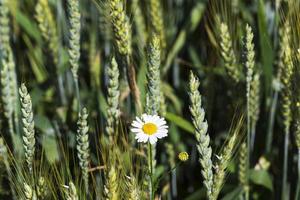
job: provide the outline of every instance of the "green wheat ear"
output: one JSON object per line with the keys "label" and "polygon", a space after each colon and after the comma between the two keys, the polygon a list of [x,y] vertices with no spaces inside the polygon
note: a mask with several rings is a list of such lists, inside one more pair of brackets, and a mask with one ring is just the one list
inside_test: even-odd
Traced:
{"label": "green wheat ear", "polygon": [[104,188],[104,199],[107,200],[118,200],[119,198],[119,186],[118,177],[114,166],[112,164],[108,170],[109,170],[107,174],[106,172],[106,182]]}
{"label": "green wheat ear", "polygon": [[47,0],[38,0],[35,9],[36,13],[35,17],[38,23],[39,30],[40,30],[43,37],[47,43],[48,47],[51,52],[52,56],[54,60],[54,64],[57,65],[58,63],[58,47],[59,43],[57,30],[55,21],[49,5]]}
{"label": "green wheat ear", "polygon": [[240,78],[240,74],[239,67],[237,63],[236,57],[232,46],[232,39],[229,32],[228,26],[227,24],[222,22],[220,25],[220,31],[219,29],[221,40],[221,44],[220,42],[221,50],[221,54],[225,63],[225,67],[229,76],[236,82],[239,82]]}
{"label": "green wheat ear", "polygon": [[35,200],[37,199],[35,191],[33,190],[31,186],[24,182],[23,187],[25,200]]}
{"label": "green wheat ear", "polygon": [[253,40],[254,35],[253,34],[252,29],[247,23],[246,28],[246,45],[245,43],[246,51],[246,64],[247,75],[246,79],[247,85],[247,96],[249,99],[250,91],[250,86],[253,79],[253,76],[255,64],[255,54]]}
{"label": "green wheat ear", "polygon": [[119,105],[119,98],[120,94],[119,89],[119,71],[117,63],[114,57],[113,57],[109,68],[108,69],[108,75],[109,79],[108,86],[108,96],[107,100],[108,104],[107,119],[106,133],[109,135],[111,142],[114,137],[116,133],[116,127],[117,127],[120,114]]}
{"label": "green wheat ear", "polygon": [[1,90],[2,95],[1,95],[3,102],[4,106],[4,113],[5,117],[7,117],[9,125],[9,131],[12,137],[15,149],[13,150],[18,150],[16,143],[17,139],[14,133],[14,122],[16,127],[16,131],[18,134],[18,126],[19,122],[18,115],[18,102],[17,104],[18,96],[18,88],[15,63],[12,49],[10,45],[10,28],[9,23],[10,25],[9,12],[9,0],[1,0],[0,3],[0,60],[0,64],[1,74],[0,72],[1,80]]}
{"label": "green wheat ear", "polygon": [[9,9],[8,5],[9,1],[7,0],[1,0],[0,3],[0,28],[1,26],[0,33],[0,49],[1,51],[8,48],[10,46],[9,43],[9,38],[10,30],[9,23],[10,21],[8,16],[9,14]]}
{"label": "green wheat ear", "polygon": [[251,88],[249,97],[250,111],[249,109],[250,114],[252,129],[254,129],[257,123],[259,117],[260,109],[260,75],[259,73],[255,73],[253,77],[253,79],[251,83]]}
{"label": "green wheat ear", "polygon": [[242,185],[244,192],[248,190],[248,186],[247,171],[247,147],[246,142],[243,142],[240,148],[239,159],[239,171],[238,175],[240,184]]}
{"label": "green wheat ear", "polygon": [[161,61],[160,57],[161,53],[160,48],[160,39],[155,35],[151,38],[151,42],[149,47],[148,60],[147,71],[148,69],[147,78],[147,82],[148,80],[147,87],[147,104],[146,111],[148,114],[155,115],[158,113],[160,105],[160,95],[161,97],[160,90],[160,67]]}
{"label": "green wheat ear", "polygon": [[291,28],[288,22],[285,26],[285,29],[282,41],[283,63],[283,65],[281,65],[281,81],[283,85],[282,98],[282,108],[283,118],[284,116],[283,122],[285,129],[285,133],[288,133],[289,131],[292,119],[291,105],[292,103],[291,85],[294,66],[292,58],[292,50],[290,45],[291,35]]}
{"label": "green wheat ear", "polygon": [[163,51],[166,47],[166,40],[164,27],[163,14],[162,6],[161,5],[160,0],[150,0],[150,12],[151,22],[152,28],[157,35],[158,35],[160,40],[160,44]]}
{"label": "green wheat ear", "polygon": [[123,0],[110,0],[109,3],[111,21],[115,38],[115,42],[117,49],[121,55],[126,56],[131,55],[132,50],[131,47],[131,30],[129,22],[125,12]]}
{"label": "green wheat ear", "polygon": [[41,200],[45,199],[48,191],[46,190],[48,190],[45,179],[44,177],[40,177],[38,180],[37,187],[37,196],[39,200]]}
{"label": "green wheat ear", "polygon": [[31,98],[26,87],[24,83],[23,83],[19,89],[19,90],[21,105],[23,129],[23,146],[25,150],[25,157],[27,164],[29,170],[32,175],[33,172],[33,165],[35,149],[35,143],[36,143],[35,139],[34,120],[33,115]]}
{"label": "green wheat ear", "polygon": [[81,22],[80,24],[81,15],[79,9],[79,0],[68,0],[68,9],[69,17],[70,29],[69,44],[69,48],[68,52],[69,52],[71,68],[74,79],[78,79],[78,73],[80,54],[80,38]]}
{"label": "green wheat ear", "polygon": [[208,199],[212,199],[213,185],[213,173],[212,168],[213,168],[211,156],[212,156],[212,149],[210,146],[210,138],[207,132],[208,127],[208,123],[205,119],[205,112],[202,106],[201,96],[199,91],[198,91],[200,83],[191,71],[190,76],[190,85],[189,83],[190,90],[189,94],[191,103],[190,107],[190,111],[192,115],[192,119],[195,130],[195,135],[198,143],[197,148],[200,155],[200,163],[202,167],[201,173],[204,179],[203,182],[207,190],[207,195]]}
{"label": "green wheat ear", "polygon": [[90,155],[89,148],[89,137],[88,132],[89,128],[87,120],[88,116],[88,113],[86,108],[83,108],[80,114],[79,115],[79,119],[77,123],[78,127],[76,138],[77,140],[77,153],[79,160],[80,167],[82,172],[82,174],[84,181],[86,192],[88,192],[88,168]]}
{"label": "green wheat ear", "polygon": [[66,200],[79,200],[76,187],[75,186],[73,182],[70,182],[66,192]]}
{"label": "green wheat ear", "polygon": [[243,121],[243,118],[241,118],[238,123],[233,133],[230,137],[227,144],[225,145],[223,150],[222,151],[220,156],[218,156],[218,160],[216,164],[215,165],[215,170],[213,184],[212,194],[212,198],[213,200],[217,200],[217,199],[222,188],[224,184],[226,174],[226,170],[235,153],[235,150],[237,146],[238,138]]}
{"label": "green wheat ear", "polygon": [[130,200],[140,200],[141,198],[140,192],[138,186],[136,179],[134,176],[129,176],[131,177],[127,177],[126,184],[128,191],[128,195],[127,199]]}

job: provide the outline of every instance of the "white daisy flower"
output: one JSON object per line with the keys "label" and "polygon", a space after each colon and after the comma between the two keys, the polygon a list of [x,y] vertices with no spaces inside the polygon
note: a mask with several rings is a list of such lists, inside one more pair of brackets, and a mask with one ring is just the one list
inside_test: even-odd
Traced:
{"label": "white daisy flower", "polygon": [[143,114],[141,118],[137,117],[136,118],[132,123],[131,133],[132,132],[136,134],[135,138],[138,142],[142,142],[147,143],[148,141],[152,144],[156,143],[158,138],[159,139],[160,139],[167,136],[168,131],[168,127],[164,118],[160,117],[157,115],[153,115]]}

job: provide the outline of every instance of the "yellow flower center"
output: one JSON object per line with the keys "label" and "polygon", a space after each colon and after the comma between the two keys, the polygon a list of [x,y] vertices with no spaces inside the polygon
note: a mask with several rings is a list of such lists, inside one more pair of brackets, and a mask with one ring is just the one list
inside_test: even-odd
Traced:
{"label": "yellow flower center", "polygon": [[184,162],[188,160],[189,158],[189,154],[186,152],[180,152],[178,156],[179,160]]}
{"label": "yellow flower center", "polygon": [[152,135],[157,132],[157,128],[158,129],[156,125],[152,123],[145,123],[142,128],[143,132],[148,135]]}

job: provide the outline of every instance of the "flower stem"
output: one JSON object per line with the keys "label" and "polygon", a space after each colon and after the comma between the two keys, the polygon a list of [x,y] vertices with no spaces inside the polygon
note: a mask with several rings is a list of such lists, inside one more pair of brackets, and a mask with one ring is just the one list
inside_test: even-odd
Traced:
{"label": "flower stem", "polygon": [[148,142],[148,157],[149,171],[150,175],[149,180],[150,178],[149,192],[150,196],[150,200],[153,200],[154,199],[153,184],[153,170],[152,155],[152,144],[151,146],[150,142]]}

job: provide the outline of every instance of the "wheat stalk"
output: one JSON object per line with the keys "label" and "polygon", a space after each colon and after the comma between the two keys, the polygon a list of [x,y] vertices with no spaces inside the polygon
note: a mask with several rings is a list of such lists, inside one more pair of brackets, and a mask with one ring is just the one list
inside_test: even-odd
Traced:
{"label": "wheat stalk", "polygon": [[160,57],[161,52],[160,49],[160,42],[159,38],[155,35],[153,35],[152,39],[151,37],[151,42],[149,46],[148,61],[147,70],[147,79],[148,83],[147,84],[147,94],[148,100],[146,110],[147,114],[154,115],[158,114],[159,109],[160,105],[160,95],[161,97],[160,90],[160,66],[161,62]]}
{"label": "wheat stalk", "polygon": [[110,168],[107,174],[106,175],[106,182],[104,188],[104,199],[107,200],[118,200],[119,198],[119,191],[118,178],[117,173],[114,166],[110,166]]}
{"label": "wheat stalk", "polygon": [[9,33],[10,35],[9,19],[8,14],[9,16],[9,9],[8,5],[9,1],[7,0],[0,0],[0,28],[1,26],[0,33],[0,51],[3,53],[2,51],[6,49],[10,46],[9,43],[9,37],[10,39]]}
{"label": "wheat stalk", "polygon": [[243,188],[244,192],[248,193],[247,192],[248,190],[248,186],[247,169],[247,146],[246,142],[243,142],[240,148],[239,155],[239,163],[238,168],[239,166],[239,171],[238,175],[239,181]]}
{"label": "wheat stalk", "polygon": [[10,40],[10,29],[9,25],[10,21],[9,16],[9,1],[5,0],[0,0],[0,28],[1,26],[0,33],[0,54],[1,84],[3,93],[2,94],[2,99],[4,103],[5,115],[8,119],[9,123],[9,130],[11,135],[13,139],[15,150],[17,150],[16,140],[18,140],[14,134],[13,125],[15,125],[17,134],[19,130],[18,107],[17,99],[18,97],[17,79],[16,72],[16,68],[14,60],[13,52],[11,48],[9,38]]}
{"label": "wheat stalk", "polygon": [[260,75],[259,73],[255,73],[251,82],[251,88],[249,96],[249,111],[251,126],[251,130],[252,140],[251,138],[252,143],[251,145],[253,150],[256,129],[256,125],[259,117],[260,109]]}
{"label": "wheat stalk", "polygon": [[108,85],[108,96],[107,101],[108,105],[107,116],[107,120],[106,131],[110,138],[111,140],[113,137],[116,133],[116,127],[117,127],[120,114],[119,105],[119,98],[120,94],[119,89],[119,71],[117,63],[114,57],[113,57],[109,68],[108,69],[108,76],[109,80]]}
{"label": "wheat stalk", "polygon": [[129,86],[134,98],[138,111],[142,111],[141,110],[140,92],[136,82],[136,74],[135,69],[131,61],[132,48],[131,47],[131,28],[124,8],[124,4],[123,0],[111,0],[110,2],[109,0],[110,16],[111,22],[113,29],[115,45],[117,50],[121,56],[122,65],[123,63],[127,68],[127,75]]}
{"label": "wheat stalk", "polygon": [[225,67],[229,76],[236,82],[239,82],[240,78],[240,74],[234,51],[232,45],[232,39],[229,32],[228,26],[227,24],[222,22],[220,25],[220,30],[219,30],[221,38],[221,44],[220,42],[221,50],[221,54],[225,63]]}
{"label": "wheat stalk", "polygon": [[57,30],[55,21],[49,5],[47,0],[38,0],[35,9],[36,13],[35,17],[38,23],[38,26],[40,30],[43,37],[47,43],[52,55],[54,60],[54,63],[57,67],[58,61],[58,45],[59,43]]}
{"label": "wheat stalk", "polygon": [[285,137],[284,142],[284,156],[283,169],[282,192],[282,199],[288,198],[287,197],[287,191],[286,193],[287,185],[288,162],[288,151],[289,139],[290,129],[292,118],[292,113],[291,109],[292,101],[291,85],[294,67],[292,57],[292,50],[290,45],[291,37],[291,28],[289,22],[287,21],[285,25],[284,33],[283,37],[282,46],[283,50],[281,51],[285,54],[283,54],[283,63],[281,71],[281,81],[283,85],[282,96],[281,95],[282,101],[282,111],[283,117],[284,133]]}
{"label": "wheat stalk", "polygon": [[215,166],[215,170],[213,184],[212,195],[212,199],[217,200],[219,194],[221,190],[224,183],[226,172],[226,170],[234,154],[234,148],[236,147],[238,136],[239,131],[239,127],[238,127],[230,138],[227,144],[224,148],[220,156],[218,156],[218,161]]}
{"label": "wheat stalk", "polygon": [[24,182],[23,186],[24,192],[25,200],[37,200],[37,198],[35,192],[32,188],[31,186]]}
{"label": "wheat stalk", "polygon": [[166,40],[164,26],[163,16],[162,7],[160,1],[161,0],[150,0],[149,4],[150,10],[151,24],[154,31],[159,37],[162,50],[164,50],[166,46]]}
{"label": "wheat stalk", "polygon": [[35,149],[35,143],[36,143],[35,139],[34,120],[33,115],[31,98],[24,83],[23,83],[19,89],[20,98],[22,115],[23,131],[23,146],[25,150],[25,160],[26,160],[29,171],[32,175],[33,172],[33,164]]}
{"label": "wheat stalk", "polygon": [[127,177],[126,186],[127,184],[128,194],[127,199],[130,200],[137,200],[141,199],[141,197],[137,182],[135,177],[133,176],[129,176],[131,177]]}
{"label": "wheat stalk", "polygon": [[79,200],[78,193],[77,195],[77,190],[73,182],[70,182],[68,188],[67,186],[66,196],[66,200]]}
{"label": "wheat stalk", "polygon": [[89,148],[89,137],[88,132],[89,128],[87,120],[88,116],[88,113],[86,108],[83,108],[80,114],[79,113],[79,118],[77,123],[78,127],[76,138],[77,140],[77,155],[79,159],[79,163],[84,181],[85,189],[88,194],[88,168],[90,155]]}
{"label": "wheat stalk", "polygon": [[131,55],[132,50],[131,47],[131,30],[129,22],[125,12],[123,0],[110,0],[109,2],[110,14],[113,30],[115,38],[115,42],[117,49],[121,55],[122,55],[126,56]]}
{"label": "wheat stalk", "polygon": [[203,182],[207,190],[207,195],[208,199],[212,199],[213,185],[213,174],[212,167],[213,167],[211,158],[212,154],[212,150],[210,146],[210,138],[207,133],[208,125],[205,119],[205,112],[202,107],[201,96],[199,90],[198,92],[199,87],[199,83],[198,79],[194,76],[192,72],[190,74],[190,90],[189,94],[191,103],[190,107],[190,111],[192,115],[193,124],[195,129],[195,135],[198,142],[197,147],[198,151],[200,155],[200,163],[202,167],[202,175],[204,179]]}
{"label": "wheat stalk", "polygon": [[37,196],[39,200],[42,200],[46,198],[47,192],[47,188],[48,190],[45,180],[45,178],[41,176],[42,177],[39,177],[37,185]]}
{"label": "wheat stalk", "polygon": [[70,31],[69,42],[69,47],[68,51],[70,59],[69,60],[71,66],[71,70],[73,75],[75,86],[77,98],[79,106],[79,110],[81,106],[80,93],[79,94],[78,76],[79,63],[80,55],[80,38],[81,24],[80,19],[81,21],[81,15],[79,9],[79,0],[68,0],[68,6],[69,18],[70,28],[69,33]]}

